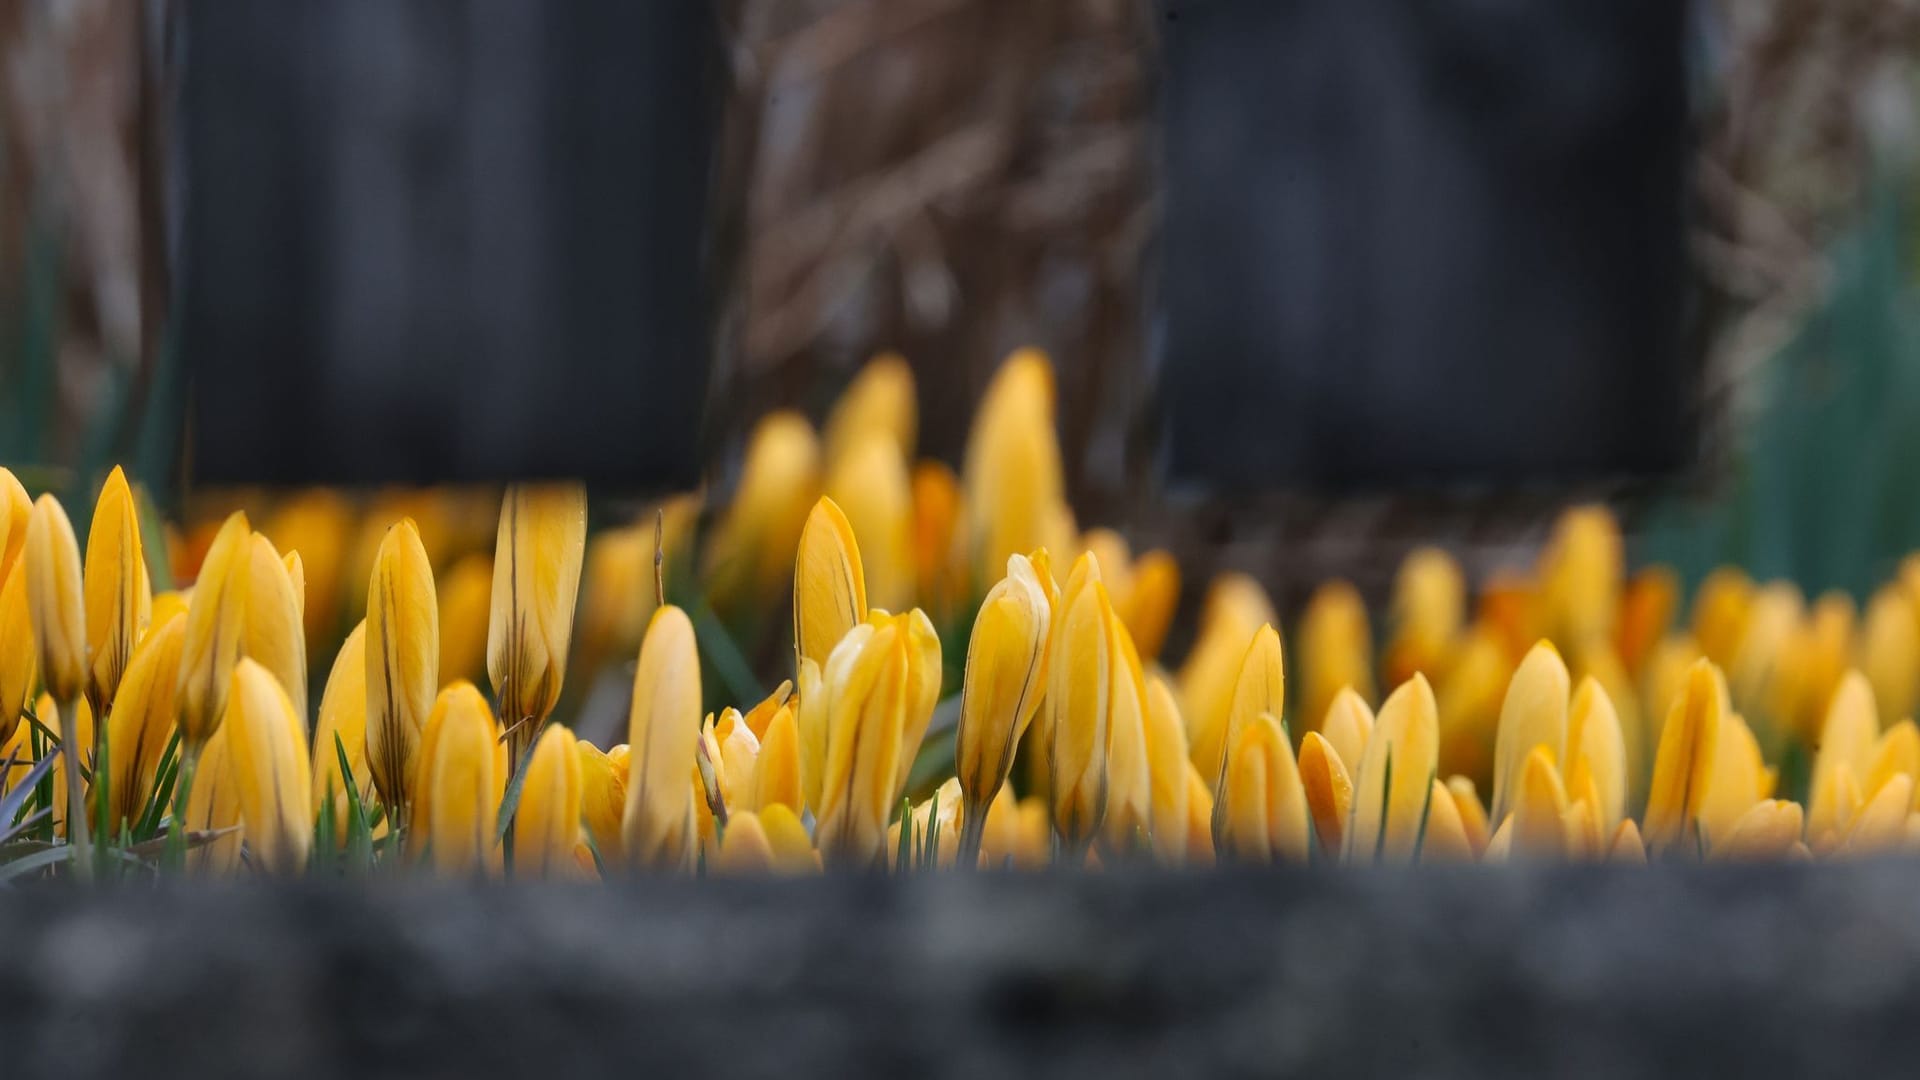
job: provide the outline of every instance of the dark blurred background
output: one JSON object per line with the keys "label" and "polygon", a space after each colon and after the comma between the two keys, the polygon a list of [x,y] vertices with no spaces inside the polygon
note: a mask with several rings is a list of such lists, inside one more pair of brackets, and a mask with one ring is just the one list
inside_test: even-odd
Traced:
{"label": "dark blurred background", "polygon": [[[956,461],[973,402],[1009,348],[1036,343],[1056,362],[1068,486],[1082,521],[1119,523],[1140,545],[1171,545],[1195,582],[1223,565],[1255,570],[1289,607],[1314,581],[1343,574],[1374,596],[1411,543],[1444,539],[1477,571],[1511,561],[1540,540],[1550,514],[1571,497],[1606,497],[1627,512],[1632,543],[1689,571],[1723,560],[1857,590],[1886,573],[1887,553],[1920,544],[1920,517],[1902,479],[1920,457],[1920,358],[1914,347],[1916,77],[1920,22],[1917,0],[1710,0],[1678,5],[1620,5],[1665,34],[1641,56],[1634,37],[1492,37],[1471,47],[1541,50],[1501,65],[1567,75],[1568,62],[1660,90],[1616,126],[1622,151],[1665,147],[1681,183],[1672,206],[1617,159],[1559,162],[1541,178],[1552,194],[1639,201],[1678,233],[1620,243],[1648,258],[1637,308],[1678,337],[1627,333],[1586,351],[1589,366],[1621,352],[1599,433],[1616,450],[1517,477],[1489,467],[1481,482],[1395,482],[1391,455],[1360,477],[1297,469],[1309,481],[1226,487],[1208,482],[1233,456],[1181,470],[1179,377],[1205,365],[1165,366],[1193,336],[1178,314],[1220,291],[1190,270],[1213,253],[1182,251],[1181,135],[1160,121],[1206,105],[1181,94],[1182,18],[1247,5],[1087,0],[726,0],[704,5],[728,83],[714,157],[712,349],[701,457],[723,477],[752,421],[777,404],[820,412],[860,363],[882,348],[904,352],[919,379],[921,452]],[[159,0],[15,0],[0,8],[0,458],[75,477],[124,459],[169,499],[186,491],[181,424],[187,398],[169,306],[178,253],[169,251],[185,5]],[[1445,27],[1401,25],[1384,5],[1321,5],[1339,47],[1370,57],[1380,83],[1414,75],[1394,100],[1420,107],[1449,68],[1423,68],[1420,48],[1370,54],[1369,29],[1423,42]],[[1443,161],[1380,158],[1381,136],[1353,163],[1390,174],[1408,250],[1443,251],[1449,234],[1419,216],[1424,199],[1451,215]],[[1489,100],[1457,103],[1463,114],[1552,126],[1558,99],[1526,101],[1499,87]],[[1284,34],[1259,92],[1280,94],[1320,39]],[[1270,115],[1311,135],[1315,112],[1295,103]],[[1376,227],[1367,259],[1392,260],[1398,233]],[[1608,221],[1570,228],[1567,245],[1605,242]],[[1330,69],[1318,86],[1362,86],[1362,75]],[[1348,305],[1348,326],[1365,329],[1376,308]],[[1465,378],[1450,388],[1464,402],[1486,388]],[[1360,123],[1377,113],[1333,111],[1329,123]],[[1461,291],[1463,305],[1496,299],[1479,286]],[[1271,421],[1283,435],[1302,420],[1297,410]],[[1570,26],[1607,4],[1569,7]],[[1253,432],[1258,406],[1232,423]],[[1535,422],[1542,437],[1579,435]]]}

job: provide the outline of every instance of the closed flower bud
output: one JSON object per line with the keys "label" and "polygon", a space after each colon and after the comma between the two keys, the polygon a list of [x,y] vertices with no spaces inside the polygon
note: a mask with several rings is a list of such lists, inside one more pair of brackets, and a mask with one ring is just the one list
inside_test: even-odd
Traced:
{"label": "closed flower bud", "polygon": [[1184,727],[1172,689],[1164,678],[1157,673],[1148,677],[1145,717],[1145,735],[1150,785],[1149,833],[1155,858],[1164,866],[1182,866],[1187,858],[1190,791],[1188,777],[1191,769]]}
{"label": "closed flower bud", "polygon": [[1857,782],[1871,773],[1879,735],[1877,708],[1871,686],[1863,676],[1854,671],[1843,679],[1826,711],[1812,768],[1812,780],[1808,803],[1808,837],[1816,840],[1827,831],[1839,831],[1843,826],[1834,816],[1835,794],[1839,766],[1843,765]]}
{"label": "closed flower bud", "polygon": [[1359,592],[1346,581],[1334,581],[1321,585],[1313,594],[1300,621],[1297,657],[1301,688],[1300,716],[1309,724],[1316,724],[1324,717],[1333,699],[1342,689],[1351,688],[1370,700],[1374,698],[1372,638],[1365,606]]}
{"label": "closed flower bud", "polygon": [[1101,827],[1108,802],[1112,668],[1115,663],[1109,629],[1112,608],[1095,558],[1084,553],[1074,567],[1055,612],[1049,648],[1046,733],[1048,737],[1048,784],[1054,828],[1069,855],[1077,859]]}
{"label": "closed flower bud", "polygon": [[1415,853],[1437,769],[1438,737],[1437,706],[1426,677],[1418,675],[1394,691],[1382,706],[1374,729],[1354,775],[1354,803],[1347,841],[1350,858],[1362,861],[1409,861]]}
{"label": "closed flower bud", "polygon": [[782,704],[768,723],[754,760],[746,804],[749,809],[762,810],[775,805],[784,805],[797,813],[805,805],[801,790],[799,763],[799,739],[794,710]]}
{"label": "closed flower bud", "polygon": [[1375,725],[1374,712],[1357,693],[1349,689],[1337,695],[1329,707],[1319,732],[1349,771],[1358,764]]}
{"label": "closed flower bud", "polygon": [[1574,693],[1568,709],[1564,778],[1569,792],[1585,792],[1591,783],[1599,802],[1593,807],[1595,826],[1609,836],[1626,813],[1627,787],[1625,745],[1619,718],[1611,699],[1598,681],[1590,676],[1583,679]]}
{"label": "closed flower bud", "polygon": [[[1226,745],[1230,748],[1238,746],[1245,729],[1262,715],[1282,716],[1285,697],[1285,669],[1279,636],[1271,625],[1263,625],[1253,636],[1245,651],[1225,723]],[[1223,760],[1221,770],[1214,782],[1216,806],[1216,832],[1222,816],[1233,802],[1230,791],[1231,779],[1228,763]]]}
{"label": "closed flower bud", "polygon": [[90,658],[88,692],[101,710],[109,710],[134,647],[146,627],[152,600],[134,497],[121,469],[116,466],[110,473],[98,497],[88,537],[83,578],[88,651]]}
{"label": "closed flower bud", "polygon": [[584,740],[578,740],[576,744],[582,778],[582,810],[583,822],[603,865],[617,867],[625,864],[624,846],[621,835],[622,821],[625,813],[627,774],[627,747],[623,744],[615,748],[617,756],[600,750]]}
{"label": "closed flower bud", "polygon": [[1726,861],[1784,859],[1794,845],[1800,842],[1805,818],[1801,806],[1794,802],[1768,799],[1756,803],[1746,810],[1712,845],[1711,858]]}
{"label": "closed flower bud", "polygon": [[1284,730],[1272,715],[1263,713],[1241,727],[1229,757],[1224,812],[1217,815],[1216,844],[1221,854],[1244,862],[1305,861],[1309,850],[1310,816],[1306,793]]}
{"label": "closed flower bud", "polygon": [[627,861],[642,869],[677,870],[691,867],[695,851],[695,819],[687,780],[700,730],[701,685],[698,652],[692,623],[681,609],[670,604],[656,611],[639,651],[629,716],[628,739],[631,750],[622,833]]}
{"label": "closed flower bud", "polygon": [[34,637],[27,593],[27,575],[16,568],[16,572],[7,573],[0,580],[0,743],[6,743],[15,731],[38,678],[38,652]]}
{"label": "closed flower bud", "polygon": [[548,726],[533,748],[515,818],[513,858],[516,877],[571,877],[577,869],[572,853],[581,827],[583,788],[581,763],[572,732],[562,725]]}
{"label": "closed flower bud", "polygon": [[1349,773],[1339,755],[1318,732],[1309,732],[1303,740],[1298,759],[1298,765],[1309,810],[1320,849],[1328,860],[1339,860],[1345,851],[1345,832],[1352,805],[1352,785]]}
{"label": "closed flower bud", "polygon": [[1703,658],[1689,669],[1685,686],[1669,711],[1659,739],[1643,826],[1647,848],[1658,854],[1677,849],[1692,855],[1698,839],[1698,823],[1713,769],[1721,729],[1728,711],[1726,686],[1718,668]]}
{"label": "closed flower bud", "polygon": [[32,501],[15,475],[8,469],[0,466],[0,580],[4,579],[16,564],[23,550],[33,506]]}
{"label": "closed flower bud", "polygon": [[1906,773],[1892,776],[1866,800],[1846,831],[1841,851],[1850,856],[1857,856],[1892,853],[1905,842],[1907,823],[1914,797],[1914,778]]}
{"label": "closed flower bud", "polygon": [[1125,624],[1115,611],[1109,617],[1109,639],[1111,688],[1109,698],[1109,788],[1106,814],[1103,828],[1107,852],[1120,857],[1145,846],[1150,820],[1152,789],[1146,737],[1146,689],[1141,663]]}
{"label": "closed flower bud", "polygon": [[192,833],[220,834],[188,851],[188,867],[197,873],[222,874],[232,872],[240,865],[242,808],[238,782],[229,749],[229,732],[223,724],[207,740],[202,750],[196,779],[189,794],[186,827]]}
{"label": "closed flower bud", "polygon": [[422,753],[413,827],[421,832],[434,869],[445,875],[472,875],[498,872],[502,861],[496,840],[498,812],[505,781],[502,755],[496,752],[497,726],[484,698],[472,684],[461,681],[446,688],[436,701]]}
{"label": "closed flower bud", "polygon": [[1522,768],[1535,746],[1546,746],[1550,761],[1557,765],[1565,752],[1570,676],[1557,650],[1544,639],[1533,647],[1512,676],[1502,708],[1495,748],[1492,819],[1501,822],[1512,809]]}
{"label": "closed flower bud", "polygon": [[241,653],[267,668],[287,694],[300,721],[304,741],[308,699],[307,658],[301,607],[301,589],[297,587],[287,564],[265,536],[255,532],[248,544],[245,629]]}
{"label": "closed flower bud", "polygon": [[1617,521],[1607,507],[1595,505],[1570,508],[1562,516],[1543,556],[1540,576],[1547,635],[1577,648],[1598,640],[1611,640],[1618,610],[1624,570],[1623,545]]}
{"label": "closed flower bud", "polygon": [[184,746],[189,753],[206,744],[221,722],[234,667],[241,653],[246,621],[252,534],[245,515],[237,512],[225,519],[207,552],[194,585],[181,656],[178,721]]}
{"label": "closed flower bud", "polygon": [[1723,719],[1715,746],[1714,762],[1699,811],[1700,827],[1710,847],[1718,837],[1726,834],[1742,815],[1756,803],[1771,795],[1773,777],[1765,765],[1757,738],[1741,716],[1730,713]]}
{"label": "closed flower bud", "polygon": [[758,812],[757,817],[767,837],[773,856],[773,871],[779,874],[796,874],[817,873],[821,868],[820,858],[796,811],[784,804],[772,804]]}
{"label": "closed flower bud", "polygon": [[820,490],[821,449],[808,420],[790,411],[776,411],[761,419],[750,433],[738,485],[707,546],[705,561],[709,591],[720,611],[729,612],[751,603],[765,603],[792,573],[796,543]]}
{"label": "closed flower bud", "polygon": [[[339,650],[322,693],[313,745],[313,811],[317,817],[324,802],[332,801],[337,842],[345,842],[350,806],[349,789],[357,790],[365,806],[372,803],[375,792],[366,752],[367,693],[366,622],[357,624]],[[341,758],[343,749],[350,775],[342,776]]]}
{"label": "closed flower bud", "polygon": [[1568,846],[1565,819],[1568,809],[1568,800],[1563,782],[1549,750],[1545,745],[1536,745],[1525,758],[1515,785],[1512,810],[1511,855],[1554,859],[1566,855]]}
{"label": "closed flower bud", "polygon": [[224,725],[248,848],[255,865],[273,874],[293,874],[306,867],[313,839],[311,771],[304,724],[282,686],[266,667],[245,657],[236,664],[229,694],[229,717]]}
{"label": "closed flower bud", "polygon": [[895,352],[877,354],[862,368],[836,401],[823,430],[829,468],[865,439],[877,436],[904,458],[913,454],[917,438],[917,408],[914,377],[909,363]]}
{"label": "closed flower bud", "polygon": [[888,610],[902,610],[912,602],[914,587],[912,543],[912,495],[906,460],[888,438],[871,434],[853,445],[829,467],[825,484],[826,495],[843,511],[860,550],[869,604]]}
{"label": "closed flower bud", "polygon": [[1454,805],[1474,858],[1482,857],[1490,838],[1487,813],[1472,781],[1465,776],[1450,776],[1444,786]]}
{"label": "closed flower bud", "polygon": [[1404,559],[1395,578],[1389,616],[1391,631],[1384,669],[1388,680],[1396,686],[1418,672],[1436,680],[1443,675],[1464,622],[1466,607],[1465,577],[1457,561],[1442,549],[1427,547],[1414,550]]}
{"label": "closed flower bud", "polygon": [[64,510],[52,495],[42,495],[34,504],[22,558],[42,678],[48,692],[61,703],[77,700],[87,685],[87,647],[81,559],[74,533]]}
{"label": "closed flower bud", "polygon": [[847,518],[831,498],[822,497],[814,506],[801,533],[793,574],[793,608],[796,673],[802,660],[810,660],[824,668],[830,654],[848,631],[862,623],[868,610],[865,579],[859,547]]}
{"label": "closed flower bud", "polygon": [[820,686],[826,728],[818,800],[815,805],[816,835],[821,852],[828,861],[863,867],[879,858],[894,804],[901,746],[909,707],[909,649],[904,626],[889,617],[847,635],[829,658]]}
{"label": "closed flower bud", "polygon": [[[1745,632],[1756,591],[1752,580],[1736,567],[1721,567],[1709,573],[1701,582],[1695,594],[1692,612],[1692,635],[1701,653],[1722,668],[1731,665]],[[1670,703],[1658,703],[1663,711]]]}
{"label": "closed flower bud", "polygon": [[1223,769],[1226,745],[1226,722],[1250,638],[1263,626],[1277,621],[1271,603],[1260,585],[1246,574],[1230,573],[1218,576],[1209,588],[1200,618],[1199,632],[1176,678],[1181,710],[1187,724],[1192,760],[1211,789]]}
{"label": "closed flower bud", "polygon": [[389,528],[378,549],[370,579],[366,620],[367,702],[366,735],[367,759],[378,791],[391,816],[402,821],[413,798],[411,789],[423,726],[434,704],[439,676],[439,636],[437,602],[432,568],[418,530],[409,518]]}
{"label": "closed flower bud", "polygon": [[963,850],[972,851],[984,826],[986,810],[1008,778],[1017,746],[1038,708],[1045,689],[1051,610],[1047,594],[1026,555],[1009,556],[1006,576],[989,591],[974,622],[966,656],[960,715],[956,735],[956,769],[963,795]]}
{"label": "closed flower bud", "polygon": [[1920,617],[1905,589],[1896,584],[1890,584],[1877,591],[1869,603],[1861,632],[1858,661],[1861,671],[1873,687],[1883,727],[1911,717],[1920,701]]}
{"label": "closed flower bud", "polygon": [[1615,630],[1615,647],[1619,658],[1629,672],[1638,672],[1654,648],[1670,633],[1677,609],[1681,585],[1672,569],[1662,566],[1650,566],[1636,573],[1628,582],[1621,599],[1618,623]]}
{"label": "closed flower bud", "polygon": [[107,824],[113,833],[138,818],[153,792],[161,759],[174,730],[177,712],[178,666],[185,635],[185,613],[176,613],[164,624],[156,627],[135,647],[108,716],[108,760],[112,770]]}
{"label": "closed flower bud", "polygon": [[1456,801],[1446,787],[1437,779],[1433,781],[1429,801],[1429,815],[1426,831],[1420,846],[1420,858],[1422,862],[1470,862],[1477,858],[1478,853]]}
{"label": "closed flower bud", "polygon": [[517,760],[519,750],[531,744],[537,730],[558,702],[563,686],[585,550],[587,498],[585,488],[579,483],[509,487],[502,506],[492,568],[491,604],[487,640],[487,668]]}
{"label": "closed flower bud", "polygon": [[1054,379],[1050,361],[1039,350],[1025,349],[1013,353],[996,372],[974,415],[967,442],[963,467],[964,500],[976,579],[991,581],[1011,554],[1057,543],[1058,516],[1065,503],[1060,451],[1055,430]]}

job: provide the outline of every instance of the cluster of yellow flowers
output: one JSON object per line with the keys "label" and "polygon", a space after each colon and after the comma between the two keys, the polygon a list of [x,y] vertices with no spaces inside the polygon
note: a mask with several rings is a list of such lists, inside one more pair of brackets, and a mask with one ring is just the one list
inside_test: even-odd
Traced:
{"label": "cluster of yellow flowers", "polygon": [[[514,486],[501,498],[492,548],[444,564],[450,547],[377,502],[355,542],[351,505],[332,491],[287,497],[257,532],[242,511],[170,539],[171,561],[191,588],[153,591],[134,491],[117,468],[100,489],[83,555],[63,507],[0,469],[0,809],[0,867],[69,865],[76,875],[156,857],[203,871],[429,866],[444,873],[587,879],[628,869],[748,873],[860,868],[1450,860],[1816,857],[1919,845],[1920,556],[1872,598],[1863,619],[1837,594],[1807,605],[1795,588],[1722,569],[1704,581],[1682,626],[1676,575],[1656,566],[1627,578],[1620,529],[1606,510],[1585,506],[1564,514],[1534,568],[1495,574],[1472,601],[1459,563],[1437,548],[1415,551],[1396,577],[1380,652],[1360,593],[1338,581],[1314,593],[1286,650],[1268,597],[1252,578],[1228,572],[1210,584],[1185,661],[1165,668],[1159,658],[1181,585],[1167,552],[1134,555],[1113,531],[1079,531],[1063,493],[1050,366],[1026,350],[1002,365],[976,414],[961,474],[913,457],[917,421],[908,367],[884,356],[863,370],[818,435],[802,416],[777,412],[756,426],[731,501],[707,511],[699,494],[667,500],[649,519],[588,534],[587,494],[576,484]],[[768,696],[704,715],[717,619],[751,622],[791,586],[792,675]],[[625,743],[602,750],[554,720],[569,669],[587,674],[634,656]],[[363,606],[309,712],[308,646]],[[9,861],[6,837],[37,832],[28,856]],[[967,646],[951,665],[943,661],[942,626]]]}

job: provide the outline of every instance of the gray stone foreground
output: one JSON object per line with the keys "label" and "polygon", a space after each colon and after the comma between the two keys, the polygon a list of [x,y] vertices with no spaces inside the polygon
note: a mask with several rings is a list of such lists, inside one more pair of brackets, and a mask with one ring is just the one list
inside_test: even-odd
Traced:
{"label": "gray stone foreground", "polygon": [[234,886],[89,893],[49,886],[0,895],[0,1076],[14,1078],[441,1076],[1113,1076],[1398,1074],[1427,1076],[1818,1075],[1861,1077],[1920,1068],[1920,863],[1634,870],[1579,867],[1151,876],[1146,875],[636,882],[616,887],[464,889],[400,881],[297,887]]}

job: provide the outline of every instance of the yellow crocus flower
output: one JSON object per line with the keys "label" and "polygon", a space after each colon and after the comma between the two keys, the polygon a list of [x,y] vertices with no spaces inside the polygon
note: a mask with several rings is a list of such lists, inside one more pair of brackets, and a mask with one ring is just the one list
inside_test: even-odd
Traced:
{"label": "yellow crocus flower", "polygon": [[1077,561],[1061,595],[1052,626],[1046,703],[1047,761],[1053,825],[1070,859],[1078,860],[1103,823],[1108,797],[1112,666],[1119,661],[1112,655],[1111,604],[1094,555],[1084,554]]}
{"label": "yellow crocus flower", "polygon": [[851,447],[830,466],[825,485],[826,497],[842,510],[856,540],[870,604],[890,611],[903,609],[912,602],[915,580],[912,544],[912,491],[906,460],[890,439],[873,433]]}
{"label": "yellow crocus flower", "polygon": [[83,574],[86,637],[89,659],[87,691],[101,713],[109,712],[123,674],[150,616],[152,597],[133,493],[118,465],[109,474],[99,494],[89,531]]}
{"label": "yellow crocus flower", "polygon": [[237,662],[229,692],[229,716],[224,726],[248,849],[254,864],[273,874],[290,875],[305,869],[313,840],[311,771],[304,724],[287,692],[269,669],[248,657]]}
{"label": "yellow crocus flower", "polygon": [[1699,820],[1711,782],[1722,728],[1729,711],[1725,681],[1718,667],[1704,657],[1689,667],[1685,685],[1669,711],[1659,741],[1644,819],[1645,845],[1656,854],[1678,850],[1693,853],[1697,844]]}
{"label": "yellow crocus flower", "polygon": [[246,560],[246,599],[241,654],[261,664],[273,675],[292,702],[304,737],[308,697],[307,654],[301,610],[301,593],[280,554],[263,534],[255,533],[248,540]]}
{"label": "yellow crocus flower", "polygon": [[1361,860],[1409,861],[1414,855],[1437,771],[1439,732],[1437,706],[1429,682],[1419,674],[1395,690],[1383,705],[1354,775],[1353,813],[1347,831],[1349,857]]}
{"label": "yellow crocus flower", "polygon": [[628,741],[631,751],[622,828],[622,842],[628,862],[645,869],[676,870],[690,867],[695,853],[695,821],[687,779],[700,733],[701,681],[697,646],[692,622],[678,606],[666,605],[656,610],[639,651],[628,723]]}
{"label": "yellow crocus flower", "polygon": [[793,609],[796,673],[802,661],[810,661],[824,668],[831,653],[850,630],[861,624],[868,610],[866,586],[859,545],[845,515],[832,499],[824,496],[816,502],[801,532],[793,573]]}
{"label": "yellow crocus flower", "polygon": [[486,700],[472,684],[462,681],[449,686],[436,700],[434,715],[424,735],[416,784],[414,827],[423,838],[422,843],[436,871],[453,876],[499,872],[502,857],[496,840],[499,808],[505,784],[502,756],[496,752],[498,728]]}
{"label": "yellow crocus flower", "polygon": [[1389,613],[1390,637],[1384,668],[1387,679],[1396,686],[1418,672],[1438,681],[1450,663],[1451,655],[1462,629],[1466,607],[1466,579],[1457,561],[1444,550],[1425,546],[1409,553],[1396,573]]}
{"label": "yellow crocus flower", "polygon": [[570,483],[510,486],[502,503],[492,567],[485,665],[509,736],[510,759],[517,761],[559,700],[564,683],[585,551],[587,496],[583,484]]}
{"label": "yellow crocus flower", "polygon": [[1341,756],[1319,732],[1308,732],[1303,740],[1298,759],[1298,767],[1320,850],[1328,860],[1340,860],[1345,854],[1345,832],[1352,805],[1352,783]]}
{"label": "yellow crocus flower", "polygon": [[1145,729],[1150,789],[1149,833],[1154,855],[1162,865],[1176,866],[1185,863],[1187,851],[1190,791],[1188,776],[1191,769],[1185,732],[1175,696],[1165,678],[1156,673],[1147,677]]}
{"label": "yellow crocus flower", "polygon": [[1186,722],[1193,763],[1210,785],[1222,768],[1226,743],[1226,719],[1248,643],[1261,626],[1278,621],[1264,589],[1252,577],[1241,573],[1224,573],[1214,578],[1203,604],[1197,636],[1175,679],[1182,714]]}
{"label": "yellow crocus flower", "polygon": [[584,786],[580,759],[572,732],[562,724],[548,725],[533,747],[515,814],[513,841],[513,872],[516,877],[572,877],[578,869],[573,853],[581,825]]}
{"label": "yellow crocus flower", "polygon": [[1502,709],[1495,749],[1492,820],[1501,821],[1512,811],[1522,768],[1536,746],[1546,746],[1549,760],[1557,765],[1566,751],[1570,677],[1562,658],[1550,642],[1542,640],[1526,655],[1510,681]]}
{"label": "yellow crocus flower", "polygon": [[962,851],[977,850],[988,810],[1010,773],[1015,751],[1040,704],[1047,680],[1047,650],[1051,625],[1051,602],[1029,558],[1017,553],[1008,558],[1006,576],[987,593],[973,624],[965,662],[960,715],[956,735],[956,771],[963,797]]}
{"label": "yellow crocus flower", "polygon": [[366,742],[367,758],[377,789],[392,818],[404,822],[413,800],[412,788],[423,727],[434,706],[440,670],[438,612],[433,572],[418,528],[411,519],[403,519],[387,530],[376,555],[369,585],[366,624],[367,699]]}
{"label": "yellow crocus flower", "polygon": [[1301,688],[1301,715],[1310,725],[1324,717],[1336,693],[1350,688],[1371,701],[1374,697],[1372,641],[1365,605],[1357,589],[1348,582],[1337,580],[1320,585],[1310,598],[1300,621],[1297,656]]}
{"label": "yellow crocus flower", "polygon": [[108,758],[111,778],[108,826],[114,832],[139,816],[154,790],[161,759],[174,729],[177,712],[178,666],[185,635],[185,615],[180,612],[142,638],[123,674],[108,719]]}

